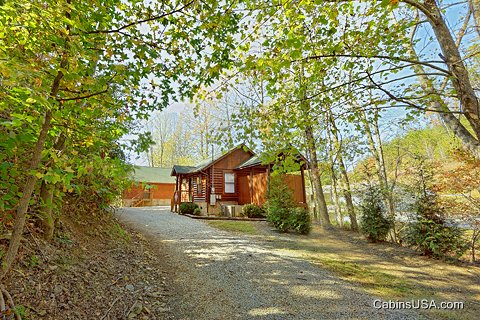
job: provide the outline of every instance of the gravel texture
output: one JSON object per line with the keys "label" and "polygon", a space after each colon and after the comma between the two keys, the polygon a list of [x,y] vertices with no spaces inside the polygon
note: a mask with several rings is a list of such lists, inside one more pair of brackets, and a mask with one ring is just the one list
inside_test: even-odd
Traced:
{"label": "gravel texture", "polygon": [[169,304],[177,319],[417,319],[422,317],[409,310],[381,310],[373,308],[373,302],[376,298],[367,294],[360,288],[344,281],[329,272],[296,257],[292,253],[274,247],[268,240],[257,237],[224,232],[211,227],[204,222],[172,213],[166,207],[146,207],[142,208],[124,208],[118,211],[118,217],[125,223],[143,233],[153,241],[159,241],[168,258],[168,263],[173,269],[173,289],[176,293]]}

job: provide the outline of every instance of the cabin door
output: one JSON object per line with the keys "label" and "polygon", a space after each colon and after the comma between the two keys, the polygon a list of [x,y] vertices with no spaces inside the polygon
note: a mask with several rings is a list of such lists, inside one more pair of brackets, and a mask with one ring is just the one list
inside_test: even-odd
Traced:
{"label": "cabin door", "polygon": [[250,186],[249,179],[250,181],[250,176],[246,175],[237,175],[238,179],[238,190],[239,198],[238,202],[240,205],[252,203],[251,202]]}

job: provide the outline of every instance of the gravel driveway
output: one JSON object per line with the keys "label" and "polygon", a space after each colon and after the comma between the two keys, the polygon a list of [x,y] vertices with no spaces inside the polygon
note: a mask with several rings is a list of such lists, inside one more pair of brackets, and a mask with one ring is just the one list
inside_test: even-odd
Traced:
{"label": "gravel driveway", "polygon": [[378,310],[372,307],[375,298],[367,294],[360,288],[341,280],[331,273],[274,246],[272,242],[258,237],[234,234],[218,230],[201,221],[171,213],[167,207],[145,207],[143,208],[124,208],[118,211],[119,219],[147,236],[162,242],[169,257],[168,263],[174,268],[173,283],[177,295],[171,299],[172,303],[171,307],[178,319],[418,319],[418,315],[409,311]]}

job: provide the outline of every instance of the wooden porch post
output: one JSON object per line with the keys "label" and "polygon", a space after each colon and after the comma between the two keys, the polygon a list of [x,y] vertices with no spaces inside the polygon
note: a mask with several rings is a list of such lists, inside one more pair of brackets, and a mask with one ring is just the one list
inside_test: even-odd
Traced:
{"label": "wooden porch post", "polygon": [[188,182],[188,190],[189,188],[188,193],[189,201],[192,202],[193,202],[193,198],[192,185],[192,177],[189,177]]}
{"label": "wooden porch post", "polygon": [[179,213],[179,208],[182,202],[182,185],[183,179],[182,175],[179,175],[179,184],[178,201],[178,211]]}
{"label": "wooden porch post", "polygon": [[206,204],[206,208],[207,214],[208,215],[210,211],[210,202],[211,186],[210,175],[209,171],[206,175],[206,184],[205,195],[206,199],[205,200]]}
{"label": "wooden porch post", "polygon": [[173,212],[178,212],[178,173],[176,176],[176,182],[174,194],[174,201]]}

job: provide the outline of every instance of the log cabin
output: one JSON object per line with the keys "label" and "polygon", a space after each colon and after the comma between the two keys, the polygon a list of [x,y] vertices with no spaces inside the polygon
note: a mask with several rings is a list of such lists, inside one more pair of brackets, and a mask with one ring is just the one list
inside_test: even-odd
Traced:
{"label": "log cabin", "polygon": [[[175,189],[171,202],[171,210],[177,213],[181,202],[192,202],[198,204],[204,215],[217,215],[221,214],[238,215],[241,211],[241,206],[247,204],[263,205],[266,201],[269,177],[273,164],[264,164],[256,154],[243,144],[242,144],[224,153],[204,161],[195,166],[188,166],[174,165],[170,175],[176,178]],[[285,180],[293,192],[295,201],[301,206],[306,207],[306,201],[304,171],[306,160],[299,154],[297,160],[300,164],[300,174],[285,174]]]}
{"label": "log cabin", "polygon": [[130,178],[134,181],[131,186],[123,192],[122,199],[122,205],[128,207],[153,206],[169,205],[171,201],[171,196],[175,189],[175,178],[170,175],[171,169],[167,168],[136,166],[135,165],[133,174]]}

